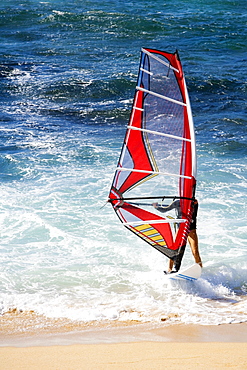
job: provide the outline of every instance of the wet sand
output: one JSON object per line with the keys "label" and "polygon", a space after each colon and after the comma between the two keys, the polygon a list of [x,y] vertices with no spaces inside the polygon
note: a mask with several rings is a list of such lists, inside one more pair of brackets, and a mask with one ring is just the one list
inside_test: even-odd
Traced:
{"label": "wet sand", "polygon": [[62,346],[14,348],[0,348],[1,361],[0,370],[13,369],[17,370],[21,369],[44,370],[72,370],[83,369],[87,370],[126,369],[152,369],[156,370],[169,368],[174,369],[233,369],[241,369],[243,370],[247,368],[247,345],[244,343],[217,343],[209,342],[205,343],[151,342],[132,342],[130,343],[97,344],[95,345],[91,344]]}
{"label": "wet sand", "polygon": [[192,325],[140,324],[132,322],[120,323],[106,323],[102,325],[95,323],[89,325],[48,319],[44,326],[44,318],[37,316],[33,313],[23,313],[13,312],[1,318],[0,343],[0,370],[12,369],[39,370],[45,370],[114,369],[152,369],[156,370],[169,368],[178,369],[247,369],[247,323],[214,326]]}

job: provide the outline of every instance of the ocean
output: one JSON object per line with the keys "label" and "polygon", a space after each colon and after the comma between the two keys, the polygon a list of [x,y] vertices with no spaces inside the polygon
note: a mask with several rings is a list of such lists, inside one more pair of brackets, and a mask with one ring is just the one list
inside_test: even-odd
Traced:
{"label": "ocean", "polygon": [[[247,72],[246,1],[240,0],[140,1],[97,0],[73,1],[66,0],[34,1],[1,0],[0,9],[0,89],[1,93],[0,128],[0,311],[2,317],[8,312],[30,312],[52,319],[61,319],[88,324],[99,323],[147,322],[159,325],[186,324],[217,325],[225,323],[247,322],[247,218],[246,199],[247,181],[246,76]],[[129,117],[138,71],[141,47],[155,48],[169,52],[179,51],[190,96],[196,134],[198,165],[197,189],[196,196],[199,202],[198,223],[199,246],[204,268],[201,278],[195,282],[166,283],[163,271],[167,265],[167,258],[123,227],[116,216],[107,200]],[[188,246],[183,261],[184,268],[194,262]]]}

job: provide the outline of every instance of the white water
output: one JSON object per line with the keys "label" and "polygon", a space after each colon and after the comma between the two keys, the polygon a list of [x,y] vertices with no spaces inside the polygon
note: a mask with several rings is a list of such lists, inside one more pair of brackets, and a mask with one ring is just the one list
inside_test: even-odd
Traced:
{"label": "white water", "polygon": [[[174,322],[208,324],[241,322],[247,320],[247,275],[246,242],[247,230],[244,197],[246,190],[245,167],[235,166],[234,160],[225,161],[221,166],[213,157],[208,156],[208,162],[199,163],[199,175],[197,196],[199,200],[198,232],[204,268],[201,278],[197,282],[165,283],[163,272],[167,263],[166,258],[123,227],[109,204],[102,208],[107,197],[119,149],[111,149],[111,145],[106,146],[103,139],[96,145],[88,139],[74,153],[68,142],[53,142],[49,149],[40,147],[45,156],[24,158],[22,162],[13,155],[6,156],[6,163],[21,176],[17,181],[1,183],[1,207],[0,224],[1,228],[0,273],[0,312],[4,313],[10,309],[29,310],[55,318],[61,317],[88,322],[92,320],[133,320],[157,322],[164,319],[168,324]],[[183,267],[192,264],[193,260],[188,246],[183,262]],[[66,156],[58,149],[59,145],[66,146]],[[83,166],[80,161],[83,149]]]}

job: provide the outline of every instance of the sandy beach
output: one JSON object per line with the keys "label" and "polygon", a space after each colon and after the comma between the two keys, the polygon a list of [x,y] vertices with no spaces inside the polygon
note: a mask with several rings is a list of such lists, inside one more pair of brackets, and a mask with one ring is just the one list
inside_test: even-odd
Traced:
{"label": "sandy beach", "polygon": [[247,323],[214,326],[186,325],[155,326],[150,324],[142,324],[134,325],[126,322],[125,326],[102,327],[94,328],[71,327],[67,326],[67,330],[48,331],[36,330],[25,334],[24,332],[11,334],[2,331],[0,337],[0,353],[1,359],[0,370],[13,369],[38,370],[45,369],[49,370],[106,369],[164,369],[168,367],[176,369],[247,369]]}
{"label": "sandy beach", "polygon": [[75,370],[84,369],[154,369],[158,370],[170,367],[174,369],[247,369],[247,345],[244,343],[176,343],[147,342],[137,343],[132,343],[107,344],[89,345],[55,346],[47,347],[9,348],[0,348],[1,360],[0,369],[47,369],[66,370],[71,369]]}

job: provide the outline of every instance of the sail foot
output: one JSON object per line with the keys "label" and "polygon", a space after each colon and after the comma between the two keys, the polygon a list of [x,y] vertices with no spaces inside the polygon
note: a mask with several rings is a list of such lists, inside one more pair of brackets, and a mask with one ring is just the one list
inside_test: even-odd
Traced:
{"label": "sail foot", "polygon": [[[175,262],[176,266],[178,266],[178,270],[180,268],[185,248],[185,246],[178,248],[180,249],[174,250],[170,249],[166,247],[160,246],[157,244],[151,246],[163,254],[167,257]],[[182,251],[183,248],[183,253]]]}

